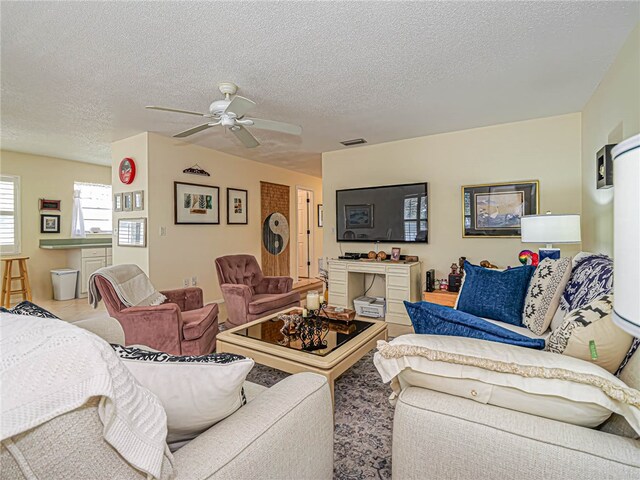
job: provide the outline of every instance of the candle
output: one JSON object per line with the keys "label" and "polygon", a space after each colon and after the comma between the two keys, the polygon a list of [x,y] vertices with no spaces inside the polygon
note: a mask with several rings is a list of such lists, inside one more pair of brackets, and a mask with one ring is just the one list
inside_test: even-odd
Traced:
{"label": "candle", "polygon": [[308,314],[307,308],[303,308],[302,313],[303,318],[306,318]]}
{"label": "candle", "polygon": [[319,295],[317,291],[313,290],[312,290],[307,293],[306,300],[306,307],[310,310],[318,310],[319,308]]}

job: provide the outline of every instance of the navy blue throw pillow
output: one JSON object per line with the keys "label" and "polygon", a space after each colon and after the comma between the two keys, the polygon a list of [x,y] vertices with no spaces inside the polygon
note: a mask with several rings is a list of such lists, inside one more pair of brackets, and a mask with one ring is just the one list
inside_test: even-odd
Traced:
{"label": "navy blue throw pillow", "polygon": [[476,316],[501,321],[518,326],[522,326],[522,314],[530,280],[535,270],[533,266],[527,265],[502,271],[481,267],[465,262],[464,269],[464,283],[458,299],[457,309]]}
{"label": "navy blue throw pillow", "polygon": [[514,332],[483,319],[467,313],[447,307],[427,302],[410,303],[405,301],[404,303],[416,333],[421,334],[443,335],[473,338],[537,349],[544,349],[545,340],[530,338]]}

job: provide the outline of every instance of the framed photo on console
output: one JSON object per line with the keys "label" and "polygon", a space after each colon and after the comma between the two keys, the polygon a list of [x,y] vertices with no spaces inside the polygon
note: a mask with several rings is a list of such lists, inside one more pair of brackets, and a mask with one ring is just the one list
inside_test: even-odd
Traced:
{"label": "framed photo on console", "polygon": [[530,181],[462,186],[462,217],[463,237],[521,237],[520,220],[522,216],[539,214],[539,181]]}
{"label": "framed photo on console", "polygon": [[227,224],[248,225],[248,191],[243,189],[227,188]]}

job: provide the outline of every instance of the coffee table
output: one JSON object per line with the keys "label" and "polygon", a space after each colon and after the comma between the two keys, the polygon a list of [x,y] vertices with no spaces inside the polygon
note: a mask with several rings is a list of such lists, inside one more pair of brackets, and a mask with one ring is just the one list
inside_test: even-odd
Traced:
{"label": "coffee table", "polygon": [[327,346],[310,352],[305,350],[300,339],[293,340],[280,332],[285,323],[277,318],[284,313],[289,313],[298,309],[292,308],[219,333],[217,337],[217,352],[238,354],[253,358],[256,362],[288,373],[312,372],[324,375],[327,379],[331,390],[332,400],[334,395],[334,381],[342,374],[376,346],[378,340],[387,340],[387,325],[384,321],[364,320],[357,319],[347,323],[339,321],[326,323],[329,329],[324,340]]}

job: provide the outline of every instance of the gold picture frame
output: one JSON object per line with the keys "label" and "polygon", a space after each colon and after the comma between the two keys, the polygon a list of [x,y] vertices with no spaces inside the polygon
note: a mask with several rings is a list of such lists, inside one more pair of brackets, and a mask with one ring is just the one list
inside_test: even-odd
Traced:
{"label": "gold picture frame", "polygon": [[538,180],[521,181],[468,185],[461,186],[462,238],[517,238],[521,236],[520,227],[520,218],[525,215],[534,215],[539,213],[539,194],[540,188]]}

